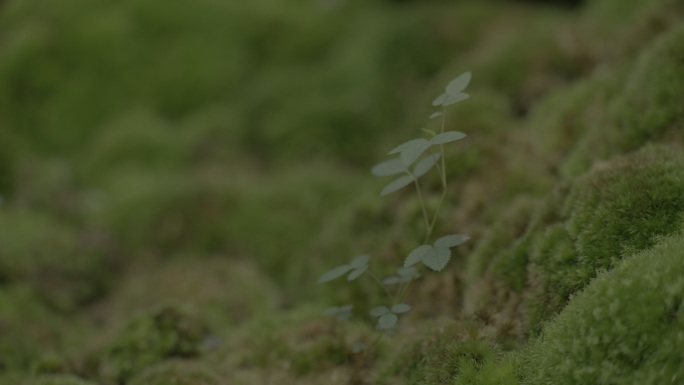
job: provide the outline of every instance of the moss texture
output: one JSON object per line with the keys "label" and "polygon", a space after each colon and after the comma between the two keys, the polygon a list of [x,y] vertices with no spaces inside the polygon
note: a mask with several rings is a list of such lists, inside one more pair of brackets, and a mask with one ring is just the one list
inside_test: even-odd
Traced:
{"label": "moss texture", "polygon": [[[0,383],[73,385],[238,384],[645,384],[678,383],[682,377],[682,264],[679,256],[684,228],[684,71],[684,8],[678,0],[588,0],[575,9],[504,1],[421,2],[264,0],[236,3],[202,0],[182,5],[155,0],[112,3],[66,0],[53,7],[40,1],[0,1],[0,250]],[[437,233],[468,233],[473,239],[458,249],[445,273],[423,275],[406,296],[414,308],[401,321],[399,331],[377,342],[377,350],[355,353],[354,344],[374,341],[373,319],[365,315],[384,294],[369,278],[354,286],[314,284],[319,274],[360,254],[371,254],[371,268],[381,277],[390,274],[423,237],[422,211],[408,190],[383,198],[377,196],[384,182],[368,176],[368,169],[398,142],[418,135],[420,126],[438,130],[439,121],[426,121],[432,100],[452,77],[472,69],[471,99],[451,108],[446,128],[467,132],[468,138],[451,146],[446,161],[450,183]],[[320,316],[323,308],[352,302],[359,322],[340,322]],[[423,186],[428,206],[435,207],[441,180],[428,175]]]}

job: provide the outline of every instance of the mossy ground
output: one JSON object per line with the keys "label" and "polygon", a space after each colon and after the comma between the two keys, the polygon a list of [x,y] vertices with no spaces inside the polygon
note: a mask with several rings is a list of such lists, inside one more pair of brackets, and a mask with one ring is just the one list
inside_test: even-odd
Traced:
{"label": "mossy ground", "polygon": [[[684,137],[684,4],[675,0],[589,0],[574,8],[501,1],[428,2],[263,0],[239,3],[202,0],[180,6],[157,0],[102,2],[68,0],[51,7],[40,1],[0,1],[0,254],[0,383],[34,385],[185,384],[676,384],[684,382],[683,347]],[[468,138],[448,148],[450,191],[437,233],[467,232],[473,240],[458,249],[445,273],[423,275],[406,298],[413,306],[397,334],[384,338],[373,352],[354,353],[355,341],[371,342],[375,335],[367,312],[384,294],[371,283],[314,285],[318,275],[358,254],[370,253],[372,269],[382,276],[391,274],[406,254],[422,240],[421,208],[407,191],[379,198],[382,182],[368,175],[368,168],[395,144],[419,135],[431,102],[449,79],[471,69],[470,99],[449,110],[448,128],[467,132]],[[340,322],[319,315],[324,307],[355,302],[360,323]],[[439,180],[426,178],[426,191],[438,191]]]}

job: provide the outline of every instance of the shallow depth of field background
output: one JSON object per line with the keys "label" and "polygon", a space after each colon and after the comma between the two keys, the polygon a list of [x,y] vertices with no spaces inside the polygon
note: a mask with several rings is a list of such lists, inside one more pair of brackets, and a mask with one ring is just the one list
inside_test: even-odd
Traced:
{"label": "shallow depth of field background", "polygon": [[[377,0],[200,0],[190,1],[0,0],[0,383],[53,385],[116,384],[459,384],[626,383],[637,377],[645,384],[678,383],[684,376],[681,352],[657,341],[683,341],[682,264],[678,246],[684,224],[684,69],[684,4],[677,0],[500,1]],[[402,329],[362,363],[350,350],[355,341],[373,336],[367,310],[382,301],[383,292],[371,283],[315,285],[317,276],[359,254],[371,254],[371,269],[388,276],[423,238],[422,212],[409,188],[381,199],[379,191],[387,181],[370,176],[369,169],[396,145],[421,135],[420,127],[433,127],[431,103],[448,81],[471,70],[470,98],[449,109],[446,128],[466,132],[469,137],[446,148],[450,191],[436,234],[467,233],[473,240],[455,251],[447,271],[422,277],[406,299],[415,307],[402,322]],[[324,307],[356,302],[361,327],[335,323],[319,315]],[[436,175],[423,181],[427,191],[439,192]],[[660,304],[651,311],[635,312],[639,302]],[[612,282],[635,282],[615,294]],[[673,276],[643,272],[656,266]],[[639,258],[655,261],[638,268]],[[641,298],[643,292],[664,294]]]}

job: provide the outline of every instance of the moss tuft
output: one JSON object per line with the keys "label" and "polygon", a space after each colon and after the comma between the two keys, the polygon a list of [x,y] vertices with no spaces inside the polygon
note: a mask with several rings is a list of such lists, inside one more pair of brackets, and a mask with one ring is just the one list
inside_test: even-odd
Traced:
{"label": "moss tuft", "polygon": [[684,261],[681,257],[681,251],[684,246],[684,237],[676,235],[664,240],[652,249],[637,254],[623,261],[617,268],[600,276],[573,299],[562,313],[546,325],[542,336],[524,354],[522,370],[527,385],[552,383],[560,385],[583,384],[677,384],[684,376],[684,352],[681,348],[684,342]]}

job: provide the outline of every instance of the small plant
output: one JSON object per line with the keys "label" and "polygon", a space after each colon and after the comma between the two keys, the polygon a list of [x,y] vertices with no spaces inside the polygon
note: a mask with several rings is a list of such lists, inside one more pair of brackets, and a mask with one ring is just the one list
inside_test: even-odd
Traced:
{"label": "small plant", "polygon": [[[471,73],[467,72],[448,83],[444,92],[433,101],[433,106],[442,107],[441,111],[431,114],[430,119],[441,117],[441,127],[439,133],[423,128],[422,130],[426,137],[411,140],[396,147],[388,153],[391,158],[374,166],[371,171],[376,176],[396,176],[393,180],[382,189],[381,196],[387,195],[413,184],[419,201],[425,224],[425,232],[423,244],[417,247],[406,256],[402,266],[396,270],[396,274],[381,280],[368,269],[370,257],[366,255],[358,256],[349,263],[330,270],[318,279],[318,283],[325,283],[346,275],[348,281],[352,281],[366,274],[383,288],[388,297],[387,304],[375,307],[370,311],[370,315],[377,319],[376,329],[381,332],[372,345],[373,347],[385,333],[396,328],[401,315],[411,310],[411,306],[402,302],[411,283],[421,276],[420,269],[424,266],[435,271],[443,271],[451,257],[451,248],[468,241],[469,236],[461,234],[444,235],[430,243],[440,210],[447,193],[446,167],[444,152],[444,145],[467,137],[464,133],[457,131],[444,131],[447,107],[468,98],[468,94],[463,92],[471,80]],[[436,167],[441,179],[441,194],[434,212],[430,215],[419,180],[423,176]],[[322,314],[345,320],[352,316],[353,304],[326,308]],[[363,349],[365,345],[358,343],[353,347],[355,352]]]}

